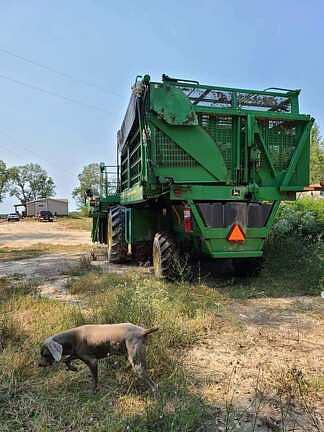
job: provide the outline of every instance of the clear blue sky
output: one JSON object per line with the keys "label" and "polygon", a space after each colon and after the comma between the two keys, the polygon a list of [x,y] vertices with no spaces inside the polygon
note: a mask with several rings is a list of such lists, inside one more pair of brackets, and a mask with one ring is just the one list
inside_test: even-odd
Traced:
{"label": "clear blue sky", "polygon": [[[155,81],[164,73],[174,76],[198,80],[203,83],[252,88],[280,87],[301,88],[301,110],[315,117],[324,132],[324,58],[323,53],[324,31],[324,1],[274,0],[267,2],[252,0],[149,1],[69,0],[0,0],[0,75],[46,89],[100,108],[105,111],[92,109],[53,97],[9,81],[0,77],[0,157],[9,165],[39,162],[55,180],[57,187],[57,197],[70,197],[70,192],[76,184],[77,175],[85,164],[97,161],[114,162],[116,134],[127,106],[131,86],[137,74],[149,73]],[[73,76],[72,80],[5,54],[2,50],[6,50]],[[6,200],[0,207],[0,213],[9,210],[12,200]],[[93,82],[98,87],[90,87],[78,81]]]}

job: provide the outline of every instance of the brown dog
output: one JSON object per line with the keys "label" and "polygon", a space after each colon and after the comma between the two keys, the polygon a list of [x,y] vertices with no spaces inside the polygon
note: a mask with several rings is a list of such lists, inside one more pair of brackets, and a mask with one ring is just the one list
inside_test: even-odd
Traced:
{"label": "brown dog", "polygon": [[105,357],[110,354],[123,354],[128,355],[128,359],[133,369],[137,375],[145,381],[152,390],[156,390],[156,385],[147,375],[145,363],[145,348],[148,335],[158,330],[158,328],[145,329],[130,323],[122,323],[120,324],[85,325],[71,329],[61,333],[56,334],[48,338],[43,342],[40,353],[41,357],[39,364],[40,367],[50,366],[55,362],[59,362],[63,356],[68,356],[63,360],[69,370],[76,371],[77,369],[71,363],[73,360],[80,359],[89,367],[93,378],[93,389],[96,393],[98,382],[98,377],[97,360]]}

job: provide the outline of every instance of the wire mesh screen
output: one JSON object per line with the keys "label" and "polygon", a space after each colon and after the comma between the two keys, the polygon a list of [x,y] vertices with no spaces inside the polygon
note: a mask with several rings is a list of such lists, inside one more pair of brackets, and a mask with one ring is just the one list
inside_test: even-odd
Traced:
{"label": "wire mesh screen", "polygon": [[197,161],[193,158],[180,147],[165,134],[161,130],[157,129],[155,131],[156,153],[156,158],[157,166],[162,167],[195,167],[199,165]]}
{"label": "wire mesh screen", "polygon": [[226,90],[195,87],[184,85],[180,85],[176,87],[183,92],[190,100],[193,105],[215,108],[229,108],[234,107],[236,102],[239,108],[253,110],[262,111],[291,112],[292,108],[290,98],[286,96],[280,96],[260,94],[253,92],[238,92]]}
{"label": "wire mesh screen", "polygon": [[232,93],[228,91],[213,90],[213,89],[198,88],[186,86],[177,86],[190,100],[194,105],[209,107],[219,108],[223,108],[225,107],[230,108],[232,105]]}
{"label": "wire mesh screen", "polygon": [[290,101],[288,97],[282,96],[263,95],[252,93],[247,93],[238,93],[238,106],[243,109],[250,109],[263,111],[290,112],[291,110],[291,105]]}
{"label": "wire mesh screen", "polygon": [[[285,121],[277,121],[261,119],[257,121],[270,154],[271,160],[275,169],[279,171],[287,169],[292,156],[296,148],[298,142],[297,129],[296,123]],[[261,167],[265,167],[266,164],[265,159],[263,154],[261,154]]]}
{"label": "wire mesh screen", "polygon": [[223,157],[226,167],[230,169],[232,162],[232,151],[233,131],[232,118],[230,117],[213,116],[208,114],[199,114],[198,119],[199,123],[209,134],[213,138]]}

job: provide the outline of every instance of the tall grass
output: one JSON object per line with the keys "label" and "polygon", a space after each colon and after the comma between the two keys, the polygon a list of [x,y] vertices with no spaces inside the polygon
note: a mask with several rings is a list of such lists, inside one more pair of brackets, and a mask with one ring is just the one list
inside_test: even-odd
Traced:
{"label": "tall grass", "polygon": [[131,322],[147,328],[158,326],[160,330],[157,336],[150,337],[150,349],[148,355],[148,362],[155,365],[155,376],[161,376],[172,372],[174,365],[172,353],[175,347],[180,348],[193,344],[209,329],[213,328],[217,322],[215,311],[223,311],[222,300],[218,293],[211,291],[206,287],[197,287],[184,284],[166,284],[156,280],[152,277],[143,278],[141,274],[131,274],[127,277],[108,274],[102,275],[92,272],[77,280],[73,280],[67,285],[71,293],[83,296],[84,300],[93,312],[89,318],[91,322],[113,323],[120,322]]}
{"label": "tall grass", "polygon": [[[220,295],[203,287],[167,285],[139,275],[120,276],[106,275],[91,272],[69,280],[68,289],[81,297],[84,307],[82,311],[78,306],[56,302],[39,297],[36,284],[15,289],[9,281],[3,281],[2,295],[0,305],[2,349],[0,356],[0,415],[3,431],[122,431],[126,430],[139,431],[194,431],[203,423],[209,411],[207,406],[200,397],[190,391],[188,383],[179,364],[179,350],[192,344],[205,334],[207,329],[213,327],[219,318],[214,314],[223,311]],[[37,364],[41,341],[51,334],[85,323],[129,322],[149,327],[157,325],[161,330],[150,337],[147,355],[149,373],[159,385],[158,396],[152,395],[127,367],[126,359],[116,358],[102,361],[99,369],[101,390],[96,396],[89,395],[90,379],[88,369],[82,365],[78,373],[64,371],[62,364],[46,370],[38,369]],[[116,361],[120,364],[117,369],[111,367]]]}
{"label": "tall grass", "polygon": [[324,240],[324,200],[317,199],[305,198],[292,203],[286,203],[281,206],[269,238],[266,244],[265,253],[266,259],[269,261],[271,273],[275,274],[281,272],[283,279],[289,278],[291,287],[289,293],[319,294],[323,286]]}

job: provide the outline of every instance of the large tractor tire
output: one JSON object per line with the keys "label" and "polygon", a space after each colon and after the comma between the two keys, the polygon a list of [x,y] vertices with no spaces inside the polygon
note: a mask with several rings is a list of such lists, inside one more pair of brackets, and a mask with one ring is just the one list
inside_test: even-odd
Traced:
{"label": "large tractor tire", "polygon": [[120,263],[124,262],[127,258],[127,247],[123,240],[124,222],[124,218],[123,211],[121,206],[116,206],[111,208],[109,213],[108,220],[107,240],[108,252],[108,261],[114,263]]}
{"label": "large tractor tire", "polygon": [[172,238],[168,233],[162,232],[164,233],[156,233],[154,238],[152,256],[153,254],[153,261],[154,273],[157,278],[172,279],[174,278],[174,261],[176,258],[177,252],[175,243]]}
{"label": "large tractor tire", "polygon": [[233,259],[232,262],[233,267],[235,275],[241,277],[256,276],[259,274],[263,267],[263,263],[264,261],[262,257],[258,258],[249,258]]}

